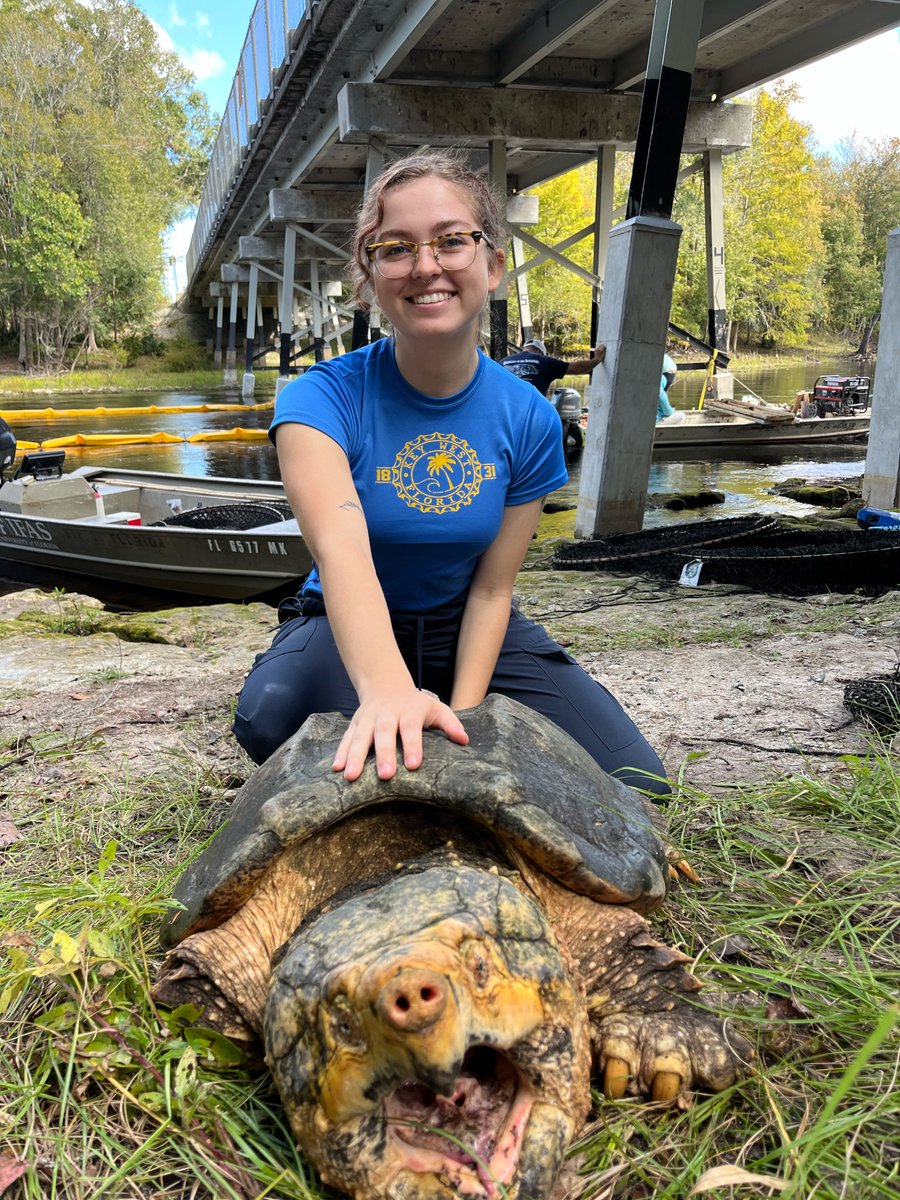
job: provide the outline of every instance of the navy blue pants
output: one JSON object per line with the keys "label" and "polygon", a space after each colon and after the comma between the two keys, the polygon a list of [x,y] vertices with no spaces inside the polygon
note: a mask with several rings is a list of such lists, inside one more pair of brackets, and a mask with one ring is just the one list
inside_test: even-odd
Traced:
{"label": "navy blue pants", "polygon": [[[648,791],[657,801],[670,793],[662,763],[611,693],[589,676],[542,628],[527,619],[513,606],[507,632],[488,691],[505,695],[543,714],[571,735],[605,770],[628,785]],[[289,615],[300,608],[299,599],[283,603],[280,613],[289,617],[279,628],[269,649],[257,656],[239,698],[233,729],[238,741],[256,763],[262,763],[314,713],[338,711],[350,717],[358,706],[357,696],[338,653],[327,615]],[[430,690],[447,703],[450,698],[462,604],[456,603],[424,615],[396,614],[391,618],[398,645],[417,686]]]}

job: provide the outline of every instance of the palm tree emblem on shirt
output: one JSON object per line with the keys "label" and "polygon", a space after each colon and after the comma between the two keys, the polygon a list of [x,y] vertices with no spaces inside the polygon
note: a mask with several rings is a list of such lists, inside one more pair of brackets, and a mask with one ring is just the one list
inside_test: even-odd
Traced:
{"label": "palm tree emblem on shirt", "polygon": [[454,465],[454,458],[446,452],[439,452],[430,456],[427,469],[430,477],[432,477],[443,471],[448,487],[452,487],[452,469]]}
{"label": "palm tree emblem on shirt", "polygon": [[454,434],[435,431],[408,441],[397,455],[390,471],[390,481],[396,490],[399,499],[409,507],[430,514],[456,513],[471,503],[478,494],[485,477],[496,478],[495,464],[483,465],[468,442]]}

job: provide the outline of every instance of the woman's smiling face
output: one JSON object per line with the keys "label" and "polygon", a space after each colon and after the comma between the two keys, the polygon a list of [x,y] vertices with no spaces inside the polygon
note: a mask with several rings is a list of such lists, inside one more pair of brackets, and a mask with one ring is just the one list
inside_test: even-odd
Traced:
{"label": "woman's smiling face", "polygon": [[[499,284],[503,271],[504,253],[492,251],[483,241],[478,244],[473,264],[461,270],[447,271],[436,261],[430,246],[420,246],[411,274],[399,279],[384,279],[373,268],[372,281],[378,305],[390,321],[397,338],[444,337],[476,340],[486,298]],[[421,243],[442,233],[478,229],[479,223],[472,202],[462,188],[437,176],[426,176],[389,189],[384,195],[382,220],[371,242],[395,239]]]}

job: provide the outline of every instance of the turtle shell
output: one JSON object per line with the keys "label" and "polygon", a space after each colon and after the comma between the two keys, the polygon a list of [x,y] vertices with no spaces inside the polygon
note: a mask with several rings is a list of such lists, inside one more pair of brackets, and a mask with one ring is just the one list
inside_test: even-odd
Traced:
{"label": "turtle shell", "polygon": [[550,877],[598,902],[624,904],[644,913],[655,908],[665,895],[668,871],[664,847],[654,825],[652,806],[637,793],[605,773],[571,737],[538,713],[506,697],[494,695],[462,715],[470,743],[459,747],[440,734],[427,732],[422,765],[413,772],[400,767],[392,780],[379,781],[371,758],[360,778],[350,783],[331,769],[334,752],[348,721],[339,714],[315,714],[251,777],[238,794],[229,820],[180,879],[174,894],[184,907],[163,930],[163,944],[173,946],[191,933],[218,926],[241,907],[273,860],[287,847],[309,839],[363,808],[406,801],[433,805],[489,829],[501,843],[511,843]]}

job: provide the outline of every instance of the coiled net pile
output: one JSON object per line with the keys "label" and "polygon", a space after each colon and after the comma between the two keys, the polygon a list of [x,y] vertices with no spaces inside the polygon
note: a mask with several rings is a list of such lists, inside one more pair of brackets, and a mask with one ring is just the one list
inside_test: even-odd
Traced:
{"label": "coiled net pile", "polygon": [[555,549],[552,564],[559,569],[622,571],[655,575],[677,580],[687,562],[702,562],[699,581],[741,584],[762,590],[804,592],[817,590],[852,591],[873,587],[891,587],[900,582],[900,534],[874,530],[790,526],[774,518],[757,516],[684,524],[566,544]]}
{"label": "coiled net pile", "polygon": [[900,729],[900,664],[891,673],[873,676],[848,683],[844,688],[843,703],[853,716],[881,735],[890,737]]}
{"label": "coiled net pile", "polygon": [[277,501],[260,502],[239,502],[195,508],[169,517],[156,525],[184,527],[205,530],[246,530],[288,519],[293,515],[288,503]]}

